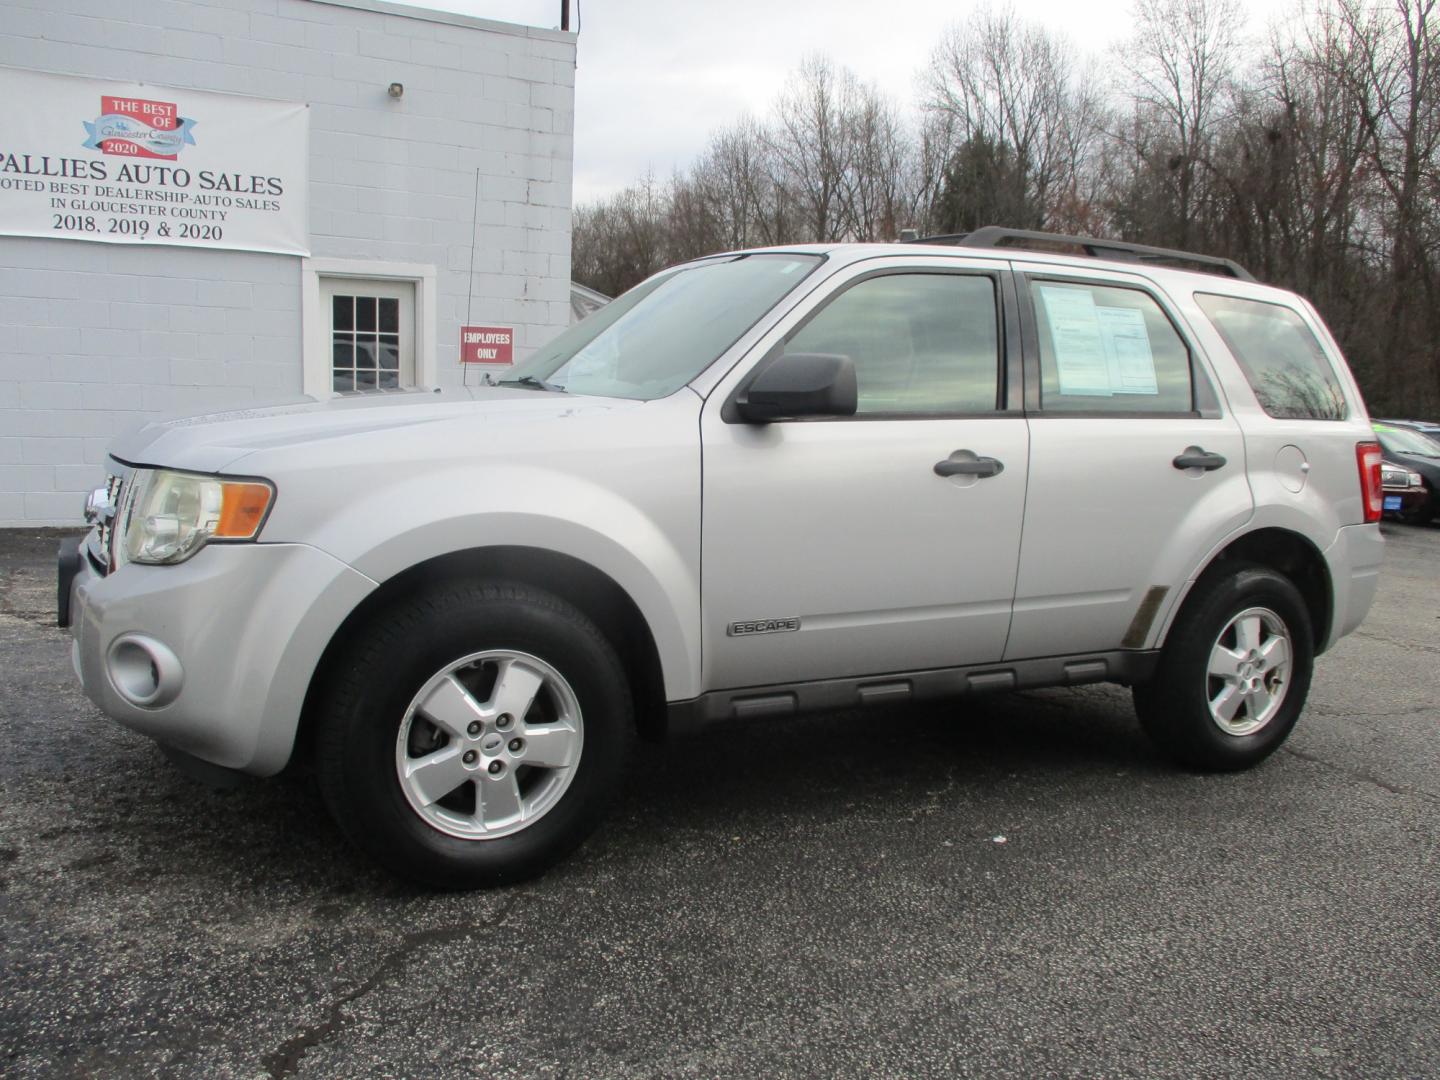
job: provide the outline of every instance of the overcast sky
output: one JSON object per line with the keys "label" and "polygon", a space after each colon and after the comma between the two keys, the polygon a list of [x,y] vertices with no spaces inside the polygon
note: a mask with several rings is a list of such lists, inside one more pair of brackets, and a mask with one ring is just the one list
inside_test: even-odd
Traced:
{"label": "overcast sky", "polygon": [[[790,72],[808,52],[823,52],[908,107],[916,100],[916,77],[943,31],[983,4],[981,0],[626,0],[581,0],[576,88],[574,201],[580,203],[622,188],[650,170],[660,179],[689,164],[705,147],[712,133],[738,119],[746,111],[764,118]],[[1104,60],[1107,46],[1123,36],[1133,0],[1034,0],[1014,4],[1021,16],[1041,21],[1067,36],[1078,49]],[[560,0],[425,0],[424,6],[535,26],[559,27]],[[1247,6],[1258,21],[1288,7],[1288,0],[1250,0]]]}

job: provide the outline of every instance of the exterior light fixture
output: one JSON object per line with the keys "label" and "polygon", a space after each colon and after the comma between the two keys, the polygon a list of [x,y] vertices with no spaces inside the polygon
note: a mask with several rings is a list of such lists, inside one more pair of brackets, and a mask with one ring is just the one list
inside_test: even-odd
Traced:
{"label": "exterior light fixture", "polygon": [[402,83],[398,82],[391,82],[388,87],[388,93],[390,97],[397,99],[402,98],[404,91],[404,87]]}

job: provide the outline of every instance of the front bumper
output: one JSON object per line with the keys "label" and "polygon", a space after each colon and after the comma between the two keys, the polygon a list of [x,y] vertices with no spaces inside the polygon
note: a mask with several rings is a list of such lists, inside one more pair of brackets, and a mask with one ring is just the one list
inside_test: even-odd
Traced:
{"label": "front bumper", "polygon": [[[172,566],[126,565],[104,577],[86,554],[68,564],[62,549],[60,615],[69,614],[73,660],[85,692],[108,716],[156,741],[217,766],[258,775],[277,773],[288,762],[309,681],[336,629],[376,583],[320,549],[298,544],[211,544],[185,563]],[[172,653],[182,673],[177,691],[152,708],[134,704],[120,690],[128,675],[116,643],[137,640],[157,642]]]}

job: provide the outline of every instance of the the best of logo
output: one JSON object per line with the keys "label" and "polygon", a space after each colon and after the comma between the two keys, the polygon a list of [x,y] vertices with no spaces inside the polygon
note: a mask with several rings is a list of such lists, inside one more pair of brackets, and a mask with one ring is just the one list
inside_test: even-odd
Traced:
{"label": "the best of logo", "polygon": [[83,145],[87,148],[100,150],[103,154],[126,157],[141,157],[174,161],[184,146],[196,144],[191,131],[196,122],[192,119],[180,117],[175,103],[129,98],[101,96],[100,114],[94,122],[82,121],[89,137]]}

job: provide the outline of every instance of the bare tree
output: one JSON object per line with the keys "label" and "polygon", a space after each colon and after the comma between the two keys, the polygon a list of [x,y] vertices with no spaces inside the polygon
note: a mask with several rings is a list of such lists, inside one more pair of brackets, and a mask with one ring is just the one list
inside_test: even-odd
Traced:
{"label": "bare tree", "polygon": [[664,218],[669,204],[652,177],[646,176],[641,182],[593,206],[576,210],[572,227],[572,272],[578,280],[609,295],[616,295],[668,264]]}
{"label": "bare tree", "polygon": [[1236,31],[1244,22],[1239,0],[1138,0],[1132,14],[1135,35],[1115,53],[1131,79],[1129,91],[1139,122],[1147,127],[1152,140],[1145,149],[1151,155],[1162,155],[1174,191],[1173,243],[1184,248],[1192,243],[1198,184],[1217,126],[1225,116],[1239,44]]}
{"label": "bare tree", "polygon": [[613,295],[668,264],[710,251],[793,242],[892,239],[904,227],[946,232],[988,223],[1104,235],[1231,255],[1268,279],[1311,296],[1344,346],[1374,412],[1440,413],[1440,0],[1320,0],[1273,31],[1263,49],[1244,46],[1239,0],[1140,0],[1109,97],[1063,41],[1004,10],[982,10],[944,35],[923,73],[923,94],[912,114],[825,57],[811,57],[793,75],[766,122],[744,119],[715,135],[702,156],[662,185],[649,176],[619,194],[575,209],[573,270],[578,279]]}
{"label": "bare tree", "polygon": [[816,242],[845,239],[844,199],[847,174],[851,168],[856,144],[850,122],[859,90],[855,77],[844,69],[838,70],[825,56],[813,55],[802,62],[776,103],[774,124],[766,132],[766,144],[772,155],[772,177],[776,185],[790,194],[803,210],[805,235]]}
{"label": "bare tree", "polygon": [[850,150],[847,168],[841,178],[841,203],[846,235],[858,240],[891,240],[897,236],[909,199],[904,188],[909,174],[908,159],[912,151],[908,135],[895,108],[871,86],[857,85],[847,114],[843,119],[849,131]]}
{"label": "bare tree", "polygon": [[926,107],[940,118],[949,138],[952,159],[964,147],[989,148],[997,159],[1007,162],[1006,181],[1017,184],[1009,225],[1038,228],[1048,225],[1057,202],[1079,190],[1078,174],[1098,133],[1098,100],[1066,43],[1043,28],[1020,20],[1011,9],[981,9],[967,21],[952,28],[936,48],[926,75]]}
{"label": "bare tree", "polygon": [[1388,254],[1389,282],[1385,339],[1389,361],[1375,375],[1385,398],[1398,398],[1404,388],[1422,379],[1428,404],[1440,406],[1440,350],[1435,341],[1440,329],[1440,297],[1437,293],[1437,195],[1440,191],[1440,33],[1437,28],[1436,0],[1395,0],[1387,6],[1361,4],[1360,0],[1337,0],[1336,19],[1349,36],[1345,71],[1365,129],[1367,156],[1382,197],[1383,242]]}
{"label": "bare tree", "polygon": [[692,170],[691,180],[715,221],[718,248],[733,249],[786,242],[789,238],[781,222],[776,221],[772,213],[771,169],[764,134],[755,122],[748,117],[714,137],[709,147]]}

